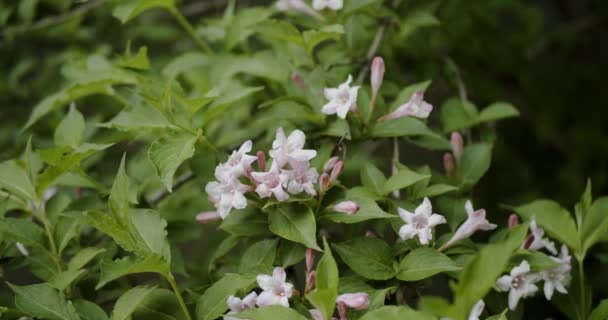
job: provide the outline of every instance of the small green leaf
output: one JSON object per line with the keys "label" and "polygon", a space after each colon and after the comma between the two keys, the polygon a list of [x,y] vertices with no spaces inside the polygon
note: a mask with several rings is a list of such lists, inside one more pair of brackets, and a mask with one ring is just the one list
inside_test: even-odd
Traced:
{"label": "small green leaf", "polygon": [[11,218],[0,219],[0,233],[4,239],[10,239],[26,245],[30,245],[43,246],[44,237],[44,232],[42,228],[33,222],[25,219]]}
{"label": "small green leaf", "polygon": [[139,305],[131,317],[134,319],[167,320],[186,320],[185,316],[174,293],[166,289],[159,289],[157,288],[147,295],[143,301]]}
{"label": "small green leaf", "polygon": [[341,138],[345,138],[346,140],[350,140],[351,138],[351,133],[349,125],[347,121],[342,119],[338,119],[329,124],[327,128],[322,134],[328,136],[336,137]]}
{"label": "small green leaf", "polygon": [[410,320],[434,320],[435,317],[415,311],[410,308],[406,306],[384,306],[367,313],[359,319],[362,320],[401,320],[405,319]]}
{"label": "small green leaf", "polygon": [[589,316],[588,320],[603,320],[608,319],[608,299],[603,299],[591,313]]}
{"label": "small green leaf", "polygon": [[278,239],[266,239],[253,244],[245,251],[241,258],[239,269],[240,273],[250,272],[253,270],[262,270],[263,268],[272,269],[276,254],[276,248],[278,243]]}
{"label": "small green leaf", "polygon": [[314,215],[311,209],[306,207],[294,205],[278,205],[269,209],[269,227],[270,231],[285,239],[300,243],[310,248],[320,251],[322,251],[317,244],[316,239],[316,223]]}
{"label": "small green leaf", "polygon": [[30,179],[26,170],[19,165],[13,160],[10,160],[0,163],[0,189],[3,189],[25,201],[36,201],[37,197],[35,189]]}
{"label": "small green leaf", "polygon": [[401,118],[392,119],[375,124],[372,128],[370,133],[372,137],[379,138],[395,137],[418,136],[422,136],[434,134],[422,121],[411,117],[399,117]]}
{"label": "small green leaf", "polygon": [[458,190],[458,188],[454,186],[445,184],[436,184],[427,187],[416,196],[420,198],[427,197],[433,197],[454,191]]}
{"label": "small green leaf", "polygon": [[247,208],[240,210],[233,210],[220,224],[219,228],[235,236],[247,236],[245,237],[264,235],[272,235],[268,229],[268,218],[263,215],[259,211],[252,208]]}
{"label": "small green leaf", "polygon": [[285,268],[296,264],[301,261],[305,258],[306,247],[298,243],[283,240],[280,245],[277,254],[277,258],[279,265]]}
{"label": "small green leaf", "polygon": [[55,131],[54,135],[54,139],[55,145],[63,147],[68,147],[75,149],[80,146],[83,132],[85,128],[85,122],[84,118],[81,113],[77,110],[74,104],[72,104],[68,113],[64,119],[60,122]]}
{"label": "small green leaf", "polygon": [[330,248],[326,240],[324,238],[324,253],[317,266],[316,273],[316,281],[315,285],[316,289],[312,292],[306,295],[306,297],[316,309],[320,310],[324,316],[325,319],[330,319],[334,311],[338,292],[339,273],[337,265],[334,259]]}
{"label": "small green leaf", "polygon": [[415,250],[406,255],[401,261],[399,265],[399,271],[396,277],[400,280],[407,281],[416,281],[427,278],[441,272],[452,271],[457,271],[461,269],[461,267],[448,257],[434,249],[423,247]]}
{"label": "small green leaf", "polygon": [[128,177],[125,171],[125,163],[126,155],[123,155],[118,172],[115,178],[110,192],[109,201],[109,207],[112,214],[115,218],[122,222],[126,221],[129,211],[129,194],[130,182]]}
{"label": "small green leaf", "polygon": [[73,212],[74,214],[68,216],[65,212],[58,220],[54,227],[54,237],[58,247],[58,251],[61,253],[67,246],[71,240],[75,237],[79,235],[81,227],[84,223],[84,216],[79,212]]}
{"label": "small green leaf", "polygon": [[469,102],[463,103],[461,99],[457,98],[449,98],[441,107],[441,119],[443,126],[443,131],[447,133],[461,130],[469,128],[477,124],[478,112],[475,106]]}
{"label": "small green leaf", "polygon": [[159,110],[152,106],[141,103],[135,103],[134,105],[130,106],[123,110],[107,123],[100,124],[99,126],[118,129],[124,131],[137,131],[144,130],[167,129],[172,127],[168,120]]}
{"label": "small green leaf", "polygon": [[332,245],[342,259],[353,271],[362,276],[374,280],[386,280],[395,276],[394,262],[392,249],[384,241],[379,239],[357,238],[344,242]]}
{"label": "small green leaf", "polygon": [[85,213],[85,219],[87,223],[92,226],[111,237],[116,243],[126,250],[144,256],[148,253],[140,246],[129,232],[127,227],[118,223],[108,215],[102,212],[96,211],[89,211]]}
{"label": "small green leaf", "polygon": [[430,12],[426,10],[412,10],[404,19],[400,19],[399,33],[398,38],[400,42],[406,42],[410,36],[414,34],[418,29],[426,27],[431,27],[440,25],[440,21]]}
{"label": "small green leaf", "polygon": [[505,309],[502,313],[488,317],[486,320],[508,320],[508,317],[507,319],[506,314],[508,310],[509,309]]}
{"label": "small green leaf", "polygon": [[133,313],[139,305],[144,301],[146,297],[152,293],[156,286],[137,286],[125,292],[116,302],[114,306],[112,313],[112,320],[130,320]]}
{"label": "small green leaf", "polygon": [[372,190],[378,194],[382,194],[383,189],[386,182],[386,178],[384,175],[377,167],[370,163],[367,163],[362,169],[360,175],[361,180],[364,186]]}
{"label": "small green leaf", "polygon": [[331,316],[334,312],[335,307],[336,303],[337,293],[337,289],[327,289],[317,288],[306,295],[306,299],[312,304],[312,306],[316,309],[323,314],[324,319],[331,319]]}
{"label": "small green leaf", "polygon": [[[255,281],[254,276],[246,276],[235,274],[226,274],[223,278],[218,281],[208,288],[202,296],[198,299],[196,309],[196,315],[198,320],[213,320],[224,314],[228,307],[226,301],[228,297],[235,294],[241,290],[245,290],[251,286]],[[258,311],[262,309],[254,309]]]}
{"label": "small green leaf", "polygon": [[98,255],[106,251],[107,250],[103,248],[89,247],[80,249],[76,255],[74,255],[68,264],[68,269],[77,270],[82,268],[91,261]]}
{"label": "small green leaf", "polygon": [[338,212],[332,212],[323,216],[323,218],[336,222],[342,223],[351,224],[374,219],[383,219],[394,218],[395,216],[383,211],[373,199],[362,195],[350,195],[355,193],[348,191],[345,200],[355,201],[360,207],[358,211],[354,214],[346,214]]}
{"label": "small green leaf", "polygon": [[386,195],[393,191],[403,189],[408,187],[416,183],[425,179],[430,178],[430,175],[423,175],[411,170],[404,166],[394,175],[389,178],[385,183],[382,190],[383,190],[382,194]]}
{"label": "small green leaf", "polygon": [[480,143],[478,144],[472,144],[468,145],[464,148],[461,163],[461,167],[462,185],[468,188],[476,184],[489,169],[491,162],[492,145]]}
{"label": "small green leaf", "polygon": [[308,53],[311,54],[314,50],[316,46],[325,41],[332,39],[337,39],[344,34],[344,29],[342,25],[330,25],[322,28],[318,30],[308,30],[303,32],[302,37],[304,41],[305,47]]}
{"label": "small green leaf", "polygon": [[108,320],[108,317],[102,308],[95,304],[89,301],[81,299],[73,300],[73,304],[78,314],[82,320]]}
{"label": "small green leaf", "polygon": [[148,155],[155,168],[158,175],[165,186],[170,192],[172,191],[173,181],[175,173],[182,163],[193,156],[195,151],[194,146],[199,137],[189,134],[177,134],[160,138],[152,143],[148,152]]}
{"label": "small green leaf", "polygon": [[166,275],[170,272],[166,262],[163,261],[162,257],[156,255],[152,255],[144,259],[140,259],[130,256],[120,259],[103,263],[101,266],[101,275],[95,288],[98,290],[110,282],[123,276],[131,274],[152,272],[153,273],[158,273],[162,275]]}
{"label": "small green leaf", "polygon": [[224,42],[227,49],[230,50],[238,44],[246,39],[255,32],[254,27],[258,24],[269,18],[272,13],[272,11],[265,8],[255,7],[241,10],[236,16],[234,16],[226,28],[226,33],[224,38]]}
{"label": "small green leaf", "polygon": [[127,53],[124,59],[120,64],[122,67],[135,69],[140,70],[148,70],[150,66],[150,62],[147,53],[148,51],[146,46],[141,46],[135,56],[130,56],[130,52]]}
{"label": "small green leaf", "polygon": [[159,213],[149,209],[134,209],[130,214],[130,231],[133,237],[137,242],[140,248],[144,248],[145,256],[149,254],[155,254],[163,257],[167,264],[169,264],[171,260],[170,249],[166,230],[167,222],[161,217]]}
{"label": "small green leaf", "polygon": [[237,318],[255,320],[307,320],[308,318],[303,316],[299,313],[293,309],[278,305],[272,305],[259,308],[246,310],[237,314],[232,314],[229,316]]}
{"label": "small green leaf", "polygon": [[67,300],[61,292],[47,284],[44,283],[25,286],[17,286],[8,284],[15,294],[15,306],[20,310],[30,315],[40,318],[52,320],[78,320],[80,319],[74,307],[71,302]]}
{"label": "small green leaf", "polygon": [[86,271],[82,270],[69,269],[56,274],[50,279],[49,278],[48,284],[57,289],[62,291],[69,287],[73,283],[82,277]]}
{"label": "small green leaf", "polygon": [[504,102],[496,102],[487,107],[481,111],[477,119],[478,122],[482,122],[495,121],[501,119],[512,117],[516,117],[519,116],[519,111],[515,107],[508,103]]}
{"label": "small green leaf", "polygon": [[608,231],[608,197],[597,198],[589,208],[584,218],[583,224],[581,229],[582,245],[583,252],[585,253],[595,244],[603,239]]}
{"label": "small green leaf", "polygon": [[175,0],[131,0],[121,3],[115,7],[112,13],[114,17],[120,20],[123,24],[126,23],[140,14],[145,11],[154,8],[173,9],[175,4]]}
{"label": "small green leaf", "polygon": [[528,251],[522,250],[515,253],[512,257],[509,263],[509,267],[512,268],[518,266],[524,259],[528,262],[532,271],[540,271],[555,267],[559,264],[549,256],[539,251]]}

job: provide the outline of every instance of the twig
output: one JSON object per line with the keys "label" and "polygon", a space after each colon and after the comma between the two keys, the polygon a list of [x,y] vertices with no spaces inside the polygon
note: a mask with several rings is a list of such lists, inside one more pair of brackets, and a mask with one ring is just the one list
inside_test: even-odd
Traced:
{"label": "twig", "polygon": [[58,15],[44,18],[30,25],[19,26],[17,27],[7,28],[2,34],[3,38],[5,38],[41,29],[45,29],[53,26],[61,24],[70,20],[80,15],[86,14],[88,12],[98,7],[103,4],[107,0],[94,0],[82,5],[71,11]]}
{"label": "twig", "polygon": [[209,54],[213,54],[213,51],[206,41],[199,36],[196,32],[193,27],[177,8],[172,7],[168,10],[174,17],[178,22],[183,29],[187,32],[199,47],[205,52]]}
{"label": "twig", "polygon": [[[157,204],[169,195],[171,193],[167,189],[163,189],[156,192],[152,195],[146,199],[148,204],[152,206]],[[172,188],[172,190],[176,190],[188,182],[194,179],[195,177],[194,173],[188,172],[176,178]]]}

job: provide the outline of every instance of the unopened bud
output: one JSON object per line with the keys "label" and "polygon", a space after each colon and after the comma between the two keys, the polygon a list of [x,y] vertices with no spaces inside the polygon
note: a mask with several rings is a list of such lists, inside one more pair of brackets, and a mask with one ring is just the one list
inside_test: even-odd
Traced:
{"label": "unopened bud", "polygon": [[444,168],[448,177],[451,177],[453,173],[454,167],[454,162],[452,154],[448,152],[446,152],[443,156],[443,162]]}
{"label": "unopened bud", "polygon": [[360,208],[359,204],[355,202],[351,201],[343,201],[333,206],[333,209],[338,212],[344,213],[348,215],[355,214]]}
{"label": "unopened bud", "polygon": [[342,172],[344,168],[344,163],[341,161],[337,161],[334,166],[331,172],[331,175],[329,181],[331,183],[335,182],[339,176]]}
{"label": "unopened bud", "polygon": [[341,320],[348,320],[347,317],[347,307],[345,303],[343,302],[337,302],[337,308],[340,319]]}
{"label": "unopened bud", "polygon": [[530,234],[529,234],[522,244],[522,248],[524,249],[528,249],[534,241],[534,235]]}
{"label": "unopened bud", "polygon": [[15,243],[16,247],[21,254],[25,257],[29,256],[29,252],[25,246],[20,242],[17,242]]}
{"label": "unopened bud", "polygon": [[385,71],[385,66],[384,61],[382,57],[375,57],[372,62],[371,69],[371,77],[372,97],[372,101],[375,101],[378,92],[383,80]]}
{"label": "unopened bud", "polygon": [[338,156],[334,156],[330,158],[329,158],[324,165],[323,170],[323,172],[330,172],[334,167],[338,161],[340,161],[339,157]]}
{"label": "unopened bud", "polygon": [[325,320],[323,314],[317,309],[310,309],[309,312],[313,320]]}
{"label": "unopened bud", "polygon": [[329,187],[330,181],[330,177],[328,173],[322,173],[319,178],[319,181],[320,193],[323,194],[326,192]]}
{"label": "unopened bud", "polygon": [[306,271],[308,272],[312,271],[314,267],[315,257],[315,253],[313,249],[309,248],[307,248],[305,256],[306,267]]}
{"label": "unopened bud", "polygon": [[342,303],[348,307],[357,310],[363,310],[368,308],[369,304],[369,297],[367,293],[362,292],[360,293],[350,293],[339,295],[336,300],[338,305]]}
{"label": "unopened bud", "polygon": [[304,91],[306,90],[306,86],[304,81],[301,76],[297,73],[293,72],[291,76],[291,80],[300,90]]}
{"label": "unopened bud", "polygon": [[366,230],[365,237],[372,239],[370,238],[377,238],[377,236],[373,231],[369,230],[367,232]]}
{"label": "unopened bud", "polygon": [[258,166],[261,172],[262,170],[262,172],[266,171],[266,167],[265,154],[263,151],[258,151],[256,154]]}
{"label": "unopened bud", "polygon": [[517,215],[518,214],[513,213],[509,216],[508,221],[508,228],[510,229],[514,227],[519,224],[519,219]]}
{"label": "unopened bud", "polygon": [[205,224],[212,221],[218,220],[222,219],[221,218],[220,214],[216,211],[209,211],[205,212],[202,212],[196,215],[196,222],[200,224]]}
{"label": "unopened bud", "polygon": [[457,132],[452,132],[450,141],[452,148],[452,152],[454,155],[457,164],[459,165],[460,163],[463,152],[464,144],[463,138],[461,134]]}
{"label": "unopened bud", "polygon": [[316,272],[314,270],[310,272],[309,272],[306,277],[306,287],[308,291],[313,290],[315,287],[316,276]]}

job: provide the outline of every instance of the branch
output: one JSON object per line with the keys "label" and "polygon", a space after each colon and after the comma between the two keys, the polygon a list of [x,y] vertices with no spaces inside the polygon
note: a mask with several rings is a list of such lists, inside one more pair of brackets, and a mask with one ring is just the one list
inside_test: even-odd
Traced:
{"label": "branch", "polygon": [[[165,188],[158,191],[146,198],[147,203],[152,207],[157,204],[169,195],[171,193]],[[188,172],[180,176],[175,179],[172,189],[174,191],[178,189],[188,182],[194,179],[195,177],[194,173]]]}

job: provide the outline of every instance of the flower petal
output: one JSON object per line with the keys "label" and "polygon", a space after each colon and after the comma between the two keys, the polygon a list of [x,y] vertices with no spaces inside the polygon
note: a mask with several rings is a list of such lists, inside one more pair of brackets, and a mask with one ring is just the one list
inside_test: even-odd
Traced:
{"label": "flower petal", "polygon": [[401,239],[406,240],[413,238],[417,233],[417,230],[410,224],[406,224],[402,226],[399,231],[399,235]]}
{"label": "flower petal", "polygon": [[409,224],[413,223],[412,222],[412,219],[414,214],[404,209],[400,208],[398,208],[398,211],[399,215],[402,219],[404,221]]}
{"label": "flower petal", "polygon": [[432,213],[432,206],[430,200],[426,197],[425,197],[422,203],[416,208],[415,213],[416,215],[421,214],[425,215],[426,217],[430,217]]}
{"label": "flower petal", "polygon": [[512,278],[512,277],[508,275],[505,275],[497,279],[496,284],[501,291],[507,291],[511,288]]}
{"label": "flower petal", "polygon": [[428,219],[428,223],[429,227],[434,227],[437,225],[441,224],[446,223],[446,219],[442,215],[436,214],[432,214]]}
{"label": "flower petal", "polygon": [[[259,287],[261,288],[265,291],[271,291],[275,289],[275,282],[272,276],[266,275],[258,275],[256,278]],[[261,298],[261,293],[260,296]]]}

